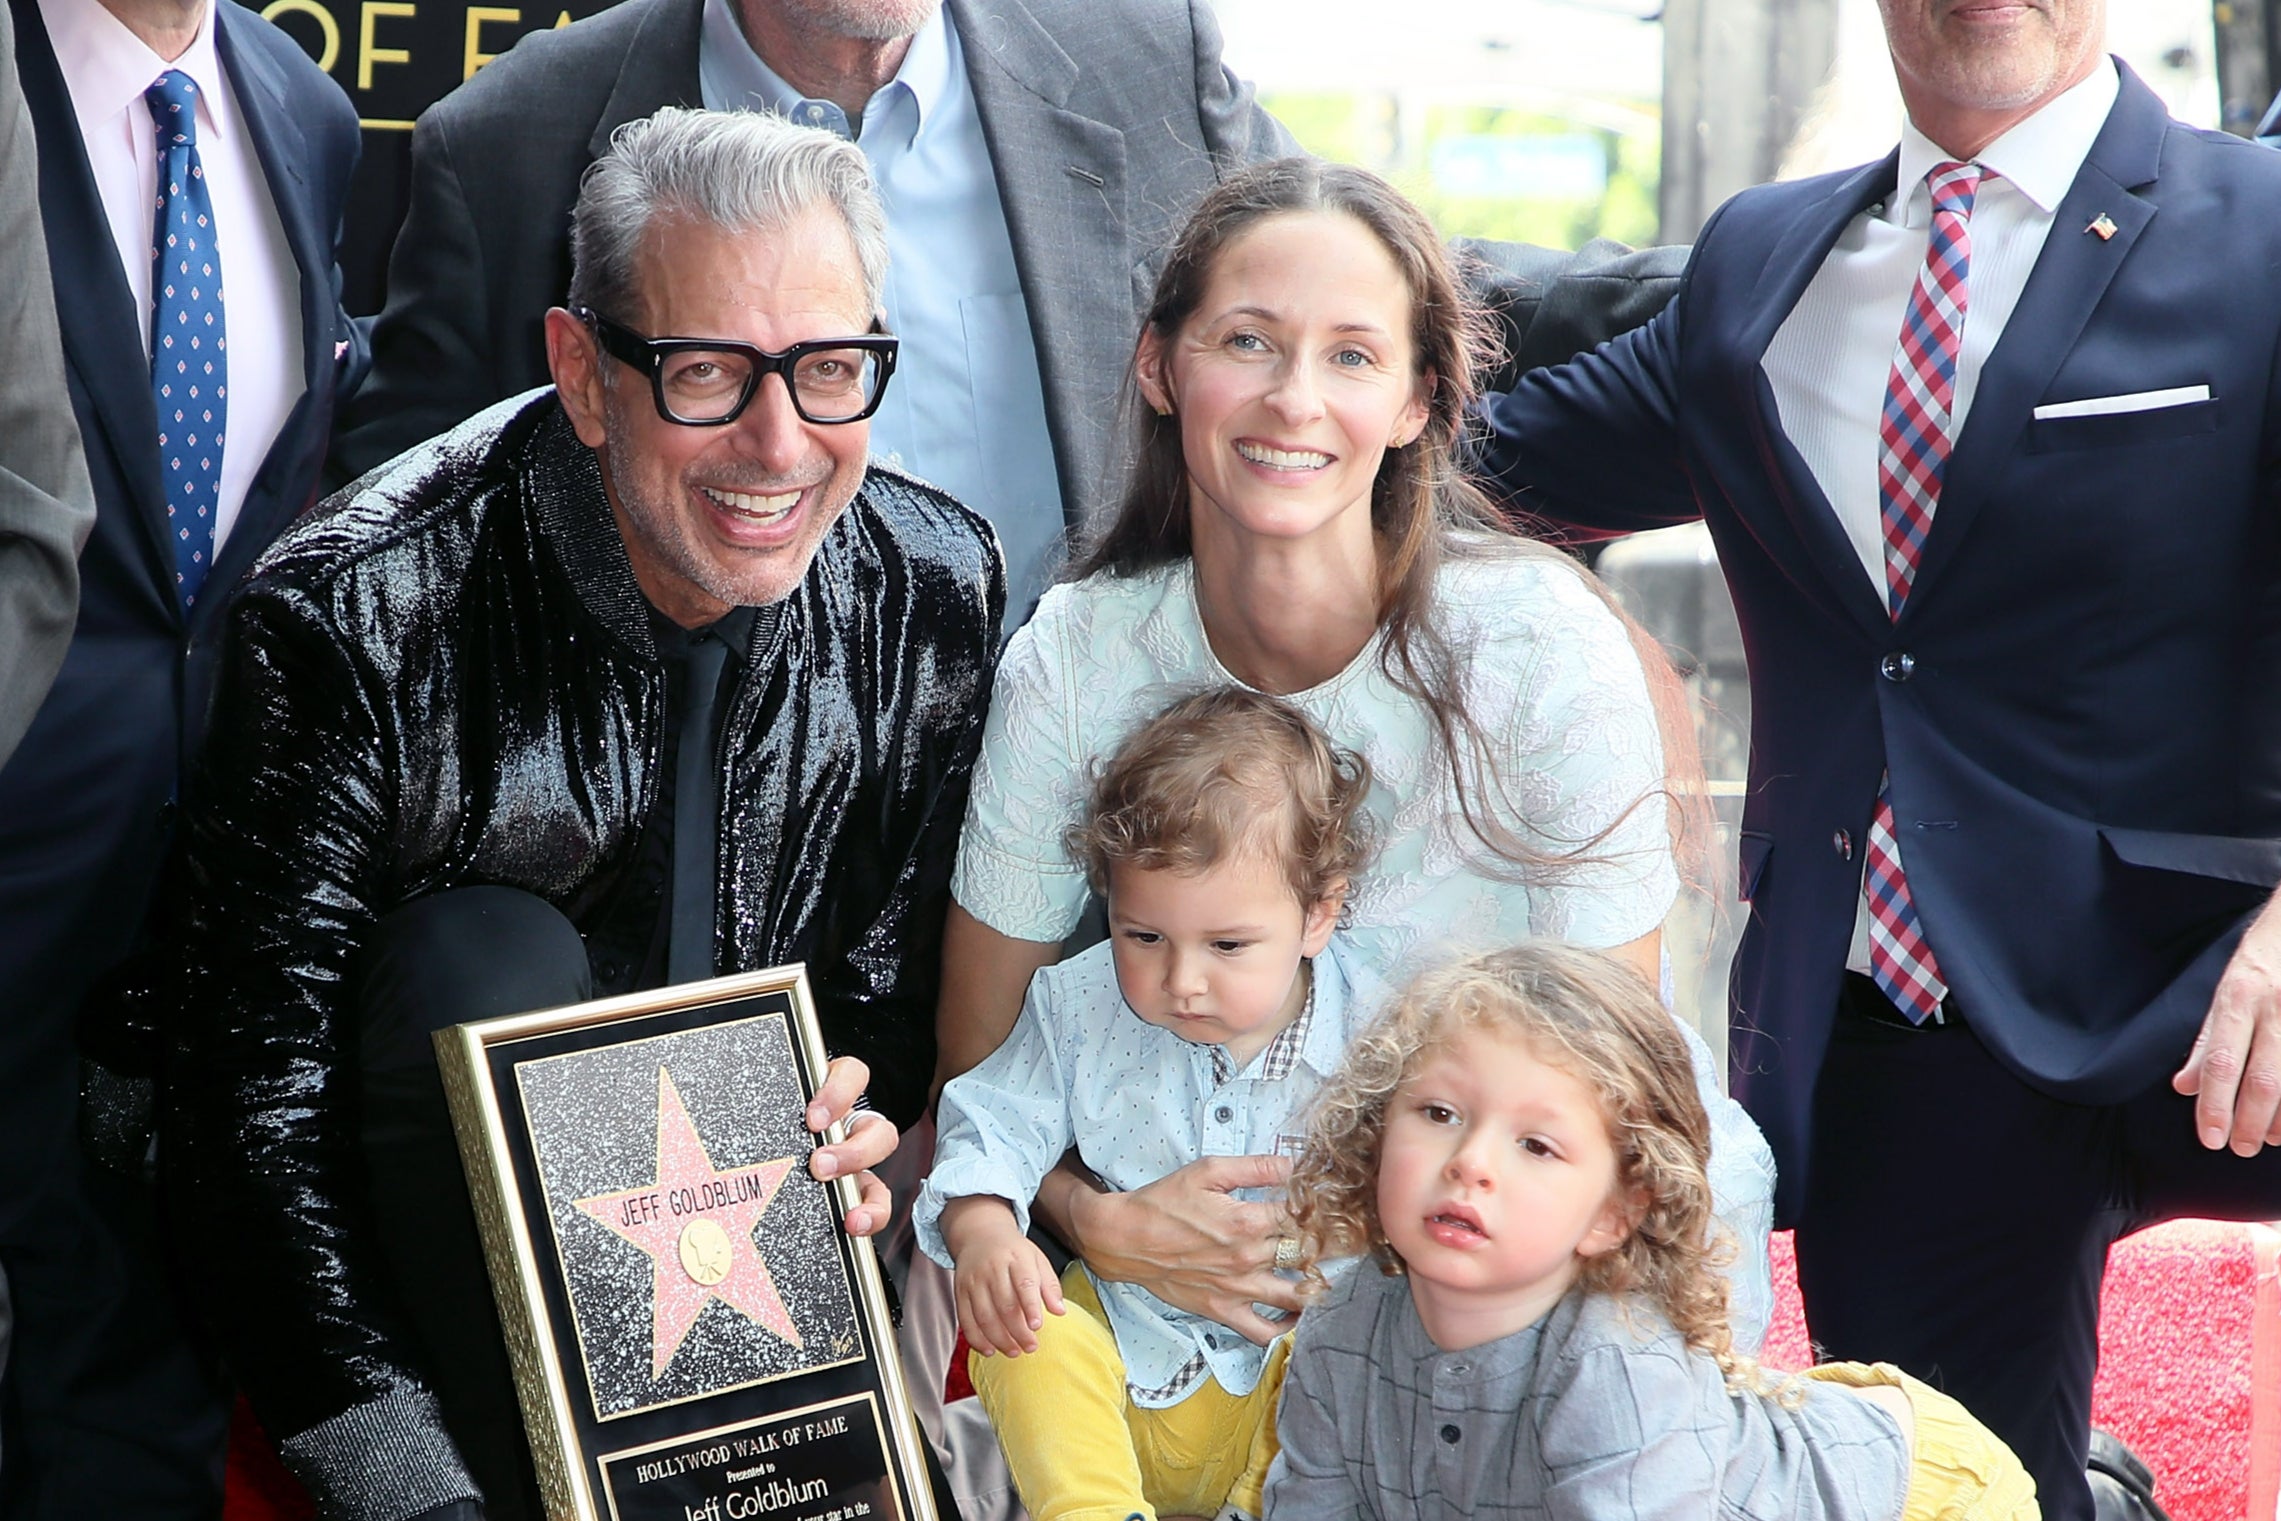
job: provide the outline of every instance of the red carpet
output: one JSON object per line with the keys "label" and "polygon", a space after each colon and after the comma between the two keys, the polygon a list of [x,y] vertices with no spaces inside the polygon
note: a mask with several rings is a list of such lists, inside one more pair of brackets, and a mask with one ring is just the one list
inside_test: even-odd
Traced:
{"label": "red carpet", "polygon": [[[2129,1443],[2156,1473],[2158,1498],[2176,1521],[2281,1521],[2281,1270],[2281,1231],[2263,1227],[2183,1220],[2141,1234],[2116,1247],[2109,1262],[2102,1327],[2102,1370],[2094,1392],[2094,1420]],[[305,1521],[313,1514],[306,1497],[279,1466],[242,1407],[233,1431],[225,1521]],[[1781,1234],[1772,1245],[1778,1303],[1763,1353],[1769,1366],[1796,1369],[1810,1360],[1789,1235]]]}
{"label": "red carpet", "polygon": [[[2157,1475],[2157,1498],[2177,1521],[2276,1521],[2276,1476],[2281,1467],[2281,1280],[2275,1276],[2281,1234],[2268,1227],[2182,1220],[2142,1233],[2116,1246],[2109,1260],[2101,1328],[2102,1364],[2094,1395],[2094,1422],[2126,1441]],[[1795,1369],[1810,1360],[1787,1234],[1773,1240],[1777,1307],[1763,1353],[1769,1366]]]}

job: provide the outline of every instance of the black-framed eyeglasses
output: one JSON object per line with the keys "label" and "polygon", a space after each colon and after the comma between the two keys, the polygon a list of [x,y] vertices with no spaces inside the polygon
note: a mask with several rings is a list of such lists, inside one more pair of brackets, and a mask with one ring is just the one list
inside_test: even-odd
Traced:
{"label": "black-framed eyeglasses", "polygon": [[875,413],[898,358],[899,339],[874,329],[871,334],[802,342],[776,353],[730,340],[703,338],[647,338],[584,306],[571,313],[587,325],[607,353],[650,376],[657,410],[663,419],[687,426],[722,426],[735,421],[750,403],[765,375],[781,375],[797,414],[808,423],[826,425],[859,422]]}

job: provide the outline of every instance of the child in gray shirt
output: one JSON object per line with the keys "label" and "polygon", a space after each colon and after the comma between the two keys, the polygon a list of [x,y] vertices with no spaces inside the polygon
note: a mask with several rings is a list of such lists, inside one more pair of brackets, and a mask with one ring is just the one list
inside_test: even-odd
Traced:
{"label": "child in gray shirt", "polygon": [[2036,1521],[2033,1484],[2013,1454],[1952,1399],[1885,1365],[1833,1364],[1778,1381],[1733,1351],[1705,1175],[1709,1127],[1678,1032],[1633,971],[1595,953],[1539,943],[1466,960],[1420,977],[1359,1041],[1320,1098],[1290,1190],[1303,1241],[1320,1255],[1369,1251],[1383,1271],[1352,1270],[1305,1312],[1290,1356],[1278,1424],[1281,1449],[1265,1493],[1267,1519],[1791,1517],[1803,1521]]}

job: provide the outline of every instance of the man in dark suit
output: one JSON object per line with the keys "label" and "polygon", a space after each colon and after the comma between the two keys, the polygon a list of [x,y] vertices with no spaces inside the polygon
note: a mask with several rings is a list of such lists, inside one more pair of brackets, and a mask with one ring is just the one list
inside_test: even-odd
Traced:
{"label": "man in dark suit", "polygon": [[2269,275],[2281,258],[2281,155],[2171,121],[2147,87],[2103,53],[2102,0],[1995,9],[1947,0],[1881,0],[1909,122],[1897,155],[1853,172],[1744,192],[1706,226],[1674,304],[1643,329],[1492,401],[1483,463],[1514,511],[1610,531],[1706,517],[1733,591],[1753,669],[1753,774],[1741,838],[1742,892],[1754,914],[1734,975],[1734,1081],[1775,1147],[1813,1336],[1833,1357],[1885,1359],[1944,1383],[2020,1452],[2060,1521],[2092,1514],[2083,1470],[2104,1253],[2121,1233],[2177,1214],[2271,1218],[2281,1206],[2281,1060],[2281,916],[2262,909],[2281,865],[2280,517],[2281,297]]}
{"label": "man in dark suit", "polygon": [[[338,478],[363,472],[503,397],[546,382],[543,312],[560,299],[569,275],[568,215],[580,176],[619,126],[669,104],[771,109],[849,135],[865,150],[888,208],[891,251],[887,322],[906,342],[896,393],[874,425],[877,452],[951,491],[992,521],[1008,557],[1010,617],[1022,618],[1058,566],[1063,531],[1113,502],[1123,486],[1112,431],[1156,261],[1192,203],[1232,166],[1298,151],[1222,62],[1219,28],[1202,0],[627,0],[561,31],[533,33],[422,117],[414,134],[410,208],[390,262],[388,302],[374,329],[375,374],[343,416],[333,464]],[[1678,260],[1668,249],[1631,253],[1611,243],[1577,255],[1499,245],[1498,300],[1523,362],[1550,362],[1644,319],[1669,295]],[[1531,325],[1547,292],[1549,321]]]}
{"label": "man in dark suit", "polygon": [[76,1154],[77,1076],[72,1020],[92,984],[126,955],[138,935],[172,828],[179,780],[198,747],[230,584],[314,494],[337,393],[352,369],[353,334],[339,303],[334,247],[359,136],[353,108],[292,40],[240,5],[203,0],[13,0],[18,72],[39,140],[39,194],[71,400],[85,441],[98,518],[82,558],[79,624],[54,687],[0,778],[0,1155],[0,1257],[16,1301],[17,1336],[0,1401],[10,1462],[0,1478],[0,1515],[198,1515],[218,1504],[224,1410],[189,1349],[153,1264],[145,1203],[132,1179],[86,1177]]}

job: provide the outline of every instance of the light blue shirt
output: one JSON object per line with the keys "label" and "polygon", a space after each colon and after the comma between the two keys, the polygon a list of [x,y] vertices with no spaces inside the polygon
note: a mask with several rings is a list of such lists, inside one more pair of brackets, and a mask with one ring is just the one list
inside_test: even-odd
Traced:
{"label": "light blue shirt", "polygon": [[952,493],[993,523],[1005,555],[1009,580],[1007,628],[1017,627],[1060,564],[1065,522],[1038,358],[1004,212],[958,35],[940,8],[914,37],[896,78],[873,95],[854,131],[839,105],[802,96],[755,54],[725,0],[706,0],[699,56],[702,99],[710,109],[766,109],[854,140],[867,158],[887,212],[888,270],[885,297],[887,327],[903,340],[898,368],[871,429],[872,452]]}
{"label": "light blue shirt", "polygon": [[[1335,936],[1316,959],[1308,1011],[1238,1071],[1221,1047],[1192,1043],[1133,1014],[1118,990],[1109,942],[1035,974],[1014,1031],[988,1059],[947,1085],[940,1101],[935,1166],[913,1210],[919,1245],[940,1264],[952,1263],[940,1232],[941,1210],[953,1198],[992,1194],[1010,1201],[1024,1230],[1039,1183],[1073,1145],[1089,1168],[1114,1190],[1137,1189],[1203,1157],[1297,1152],[1305,1108],[1340,1062],[1350,1041],[1379,1011],[1386,989]],[[1212,1320],[1175,1308],[1135,1285],[1096,1278],[1135,1403],[1152,1409],[1175,1404],[1209,1375],[1233,1396],[1250,1394],[1262,1373],[1267,1350]]]}

